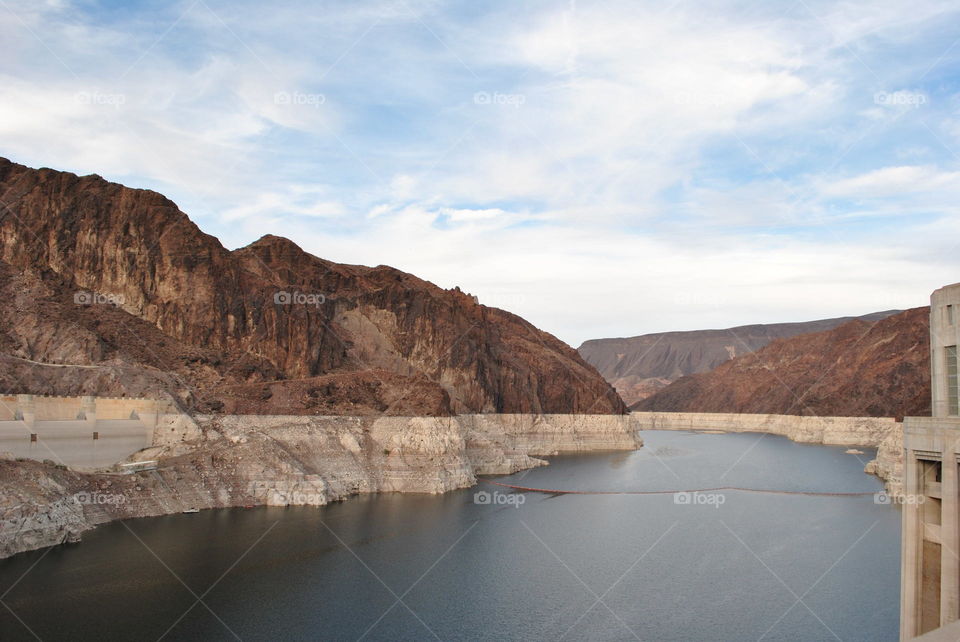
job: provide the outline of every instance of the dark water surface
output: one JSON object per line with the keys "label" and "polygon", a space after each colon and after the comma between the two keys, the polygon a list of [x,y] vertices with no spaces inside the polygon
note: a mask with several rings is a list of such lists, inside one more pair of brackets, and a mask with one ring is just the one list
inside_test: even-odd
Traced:
{"label": "dark water surface", "polygon": [[[698,505],[675,504],[673,496],[525,494],[509,500],[493,494],[489,504],[474,503],[476,491],[508,491],[482,482],[477,488],[436,496],[388,495],[355,498],[322,508],[269,508],[218,510],[109,524],[85,535],[83,543],[19,555],[0,564],[0,640],[75,640],[256,640],[478,640],[897,640],[900,512],[871,497],[815,497],[729,492]],[[861,470],[874,453],[847,455],[844,448],[795,444],[783,438],[750,434],[716,435],[656,431],[644,433],[645,447],[638,452],[555,457],[550,466],[497,480],[534,487],[606,491],[738,486],[831,491],[879,491],[882,484]]]}

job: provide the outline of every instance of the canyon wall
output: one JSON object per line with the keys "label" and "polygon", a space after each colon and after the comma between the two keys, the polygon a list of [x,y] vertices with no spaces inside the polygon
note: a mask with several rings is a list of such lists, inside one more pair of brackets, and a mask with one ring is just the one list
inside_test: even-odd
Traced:
{"label": "canyon wall", "polygon": [[190,412],[235,414],[374,415],[451,415],[477,412],[623,414],[627,408],[614,389],[568,345],[510,312],[485,306],[457,287],[447,289],[391,267],[340,264],[311,255],[286,238],[267,235],[245,247],[230,251],[200,229],[172,202],[156,192],[125,187],[97,176],[30,168],[0,158],[0,328],[0,389],[52,394],[172,398]]}
{"label": "canyon wall", "polygon": [[629,406],[652,395],[680,377],[710,371],[729,360],[760,349],[775,340],[815,332],[829,330],[855,319],[871,322],[885,318],[900,311],[884,311],[856,317],[845,317],[793,323],[757,324],[724,329],[664,332],[625,338],[610,338],[587,340],[577,350],[585,360],[596,368],[616,389]]}
{"label": "canyon wall", "polygon": [[681,378],[650,397],[630,406],[633,411],[744,413],[821,416],[880,417],[930,416],[929,308],[923,307],[905,311],[874,322],[854,320],[831,330],[776,340],[759,350],[728,361],[711,371]]}
{"label": "canyon wall", "polygon": [[178,513],[183,510],[258,505],[322,505],[360,493],[391,492],[440,493],[473,485],[480,474],[506,474],[548,463],[537,457],[561,453],[637,449],[641,444],[638,422],[630,415],[469,415],[450,417],[277,416],[211,415],[193,417],[179,415],[163,415],[156,424],[154,446],[136,454],[135,461],[157,460],[157,469],[129,474],[84,474],[37,462],[0,459],[0,557],[35,548],[78,540],[83,532],[110,520]]}
{"label": "canyon wall", "polygon": [[727,432],[754,432],[784,436],[795,442],[845,446],[863,446],[877,448],[877,457],[866,465],[865,472],[876,475],[885,481],[888,491],[894,494],[902,493],[903,465],[903,436],[902,423],[893,418],[875,417],[829,417],[763,414],[669,412],[636,412],[631,413],[641,430],[713,430]]}

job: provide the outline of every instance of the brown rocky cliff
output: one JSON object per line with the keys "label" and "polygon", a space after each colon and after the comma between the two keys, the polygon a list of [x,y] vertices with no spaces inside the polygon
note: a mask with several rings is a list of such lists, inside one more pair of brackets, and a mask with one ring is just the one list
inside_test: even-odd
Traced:
{"label": "brown rocky cliff", "polygon": [[654,395],[631,406],[633,410],[652,411],[758,413],[834,416],[921,416],[930,414],[929,347],[929,307],[911,309],[875,322],[853,320],[832,330],[777,340],[759,350],[728,361],[712,371],[681,378]]}
{"label": "brown rocky cliff", "polygon": [[[163,387],[183,400],[213,409],[293,413],[380,412],[438,414],[472,412],[622,413],[626,408],[616,392],[570,347],[509,312],[483,306],[458,290],[449,291],[392,268],[340,265],[310,255],[288,240],[270,235],[232,253],[200,230],[171,201],[154,192],[127,188],[95,176],[80,176],[48,169],[33,170],[0,158],[0,269],[6,269],[8,284],[30,278],[52,297],[49,306],[24,301],[34,318],[32,336],[23,322],[14,325],[0,342],[9,357],[101,365],[107,358],[145,378],[132,388]],[[114,393],[133,375],[116,375],[108,390],[99,390],[86,372],[36,374],[36,367],[20,364],[21,373],[8,386],[21,387],[24,376],[62,395],[64,386],[91,394]],[[77,289],[123,297],[121,309],[70,304]],[[66,320],[68,351],[33,340]],[[275,303],[296,295],[312,303]],[[7,317],[21,318],[5,301]]]}
{"label": "brown rocky cliff", "polygon": [[584,342],[578,349],[579,353],[615,387],[627,403],[631,404],[654,394],[673,381],[683,376],[710,371],[728,360],[764,347],[776,339],[832,329],[856,318],[865,321],[877,321],[900,311],[893,310],[856,317],[844,317],[792,323],[758,324],[723,329],[665,332],[622,338],[595,339]]}

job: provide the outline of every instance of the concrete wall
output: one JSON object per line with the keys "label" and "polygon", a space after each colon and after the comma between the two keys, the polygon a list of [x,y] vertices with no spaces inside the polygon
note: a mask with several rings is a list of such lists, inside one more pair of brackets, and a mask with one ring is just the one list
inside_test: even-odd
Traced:
{"label": "concrete wall", "polygon": [[121,420],[138,419],[152,428],[156,423],[157,416],[173,410],[168,402],[142,398],[115,398],[86,396],[82,397],[68,397],[21,394],[0,394],[0,421],[8,421],[20,419],[30,425],[36,421],[74,421],[80,419],[93,420]]}
{"label": "concrete wall", "polygon": [[6,421],[13,420],[15,416],[15,412],[17,408],[17,399],[16,395],[4,394],[6,395],[0,395],[0,421]]}
{"label": "concrete wall", "polygon": [[[29,427],[22,421],[0,421],[0,452],[10,453],[13,457],[40,460],[47,460],[81,470],[106,468],[151,444],[152,431],[139,420],[99,420],[92,425],[83,420],[67,421],[36,421]],[[93,439],[96,430],[98,439]]]}
{"label": "concrete wall", "polygon": [[905,497],[915,499],[903,505],[901,572],[901,640],[907,640],[957,620],[960,613],[960,558],[956,553],[960,548],[960,526],[958,504],[960,497],[960,418],[908,417],[904,422],[905,471],[904,478]]}
{"label": "concrete wall", "polygon": [[147,399],[112,398],[96,398],[96,405],[97,419],[130,419],[132,413],[136,413],[141,419],[146,421],[146,417],[156,415],[168,409],[167,404],[160,403],[155,400]]}
{"label": "concrete wall", "polygon": [[83,397],[34,397],[33,401],[34,419],[40,421],[76,420],[80,419],[84,409]]}
{"label": "concrete wall", "polygon": [[15,457],[50,461],[80,469],[93,469],[107,467],[152,444],[158,419],[170,407],[167,403],[149,399],[124,398],[68,397],[0,394],[0,452],[9,452]]}
{"label": "concrete wall", "polygon": [[955,622],[923,635],[917,639],[922,642],[957,642],[960,638],[960,622]]}
{"label": "concrete wall", "polygon": [[[960,346],[960,284],[955,284],[935,290],[931,296],[930,325],[932,410],[933,417],[949,417],[947,398],[947,383],[945,363],[946,346]],[[946,306],[952,306],[953,323],[950,319],[951,314]]]}
{"label": "concrete wall", "polygon": [[907,417],[904,421],[904,497],[915,499],[903,505],[902,520],[901,581],[901,640],[907,640],[957,621],[960,610],[960,519],[960,418],[950,406],[950,385],[958,386],[958,381],[948,381],[946,347],[960,345],[960,284],[952,284],[932,292],[930,312],[931,391],[932,417]]}

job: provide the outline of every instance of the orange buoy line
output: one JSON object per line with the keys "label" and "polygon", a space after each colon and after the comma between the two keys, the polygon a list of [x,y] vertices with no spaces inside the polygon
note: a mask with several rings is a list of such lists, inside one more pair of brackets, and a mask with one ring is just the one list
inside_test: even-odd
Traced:
{"label": "orange buoy line", "polygon": [[526,492],[534,492],[550,494],[615,495],[651,495],[689,493],[706,493],[726,491],[736,491],[769,494],[802,495],[811,496],[829,496],[846,497],[876,495],[875,491],[849,492],[797,491],[766,489],[762,489],[728,486],[694,489],[672,490],[626,491],[592,491],[548,489],[507,484],[490,480],[483,479],[482,482]]}

